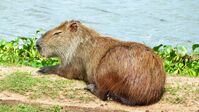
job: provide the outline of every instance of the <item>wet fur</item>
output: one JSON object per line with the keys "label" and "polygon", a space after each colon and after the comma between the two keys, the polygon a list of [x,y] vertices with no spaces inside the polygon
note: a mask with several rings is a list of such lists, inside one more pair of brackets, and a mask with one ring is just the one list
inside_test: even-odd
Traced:
{"label": "wet fur", "polygon": [[[162,61],[153,51],[153,50],[143,44],[134,42],[126,42],[117,40],[110,37],[104,36],[89,28],[81,23],[77,21],[71,21],[60,24],[61,25],[49,31],[41,38],[36,43],[42,48],[39,50],[40,54],[46,57],[59,57],[61,60],[61,64],[53,67],[45,67],[40,70],[40,72],[47,73],[53,73],[71,79],[78,79],[86,81],[89,84],[87,88],[89,90],[98,97],[103,100],[107,100],[108,97],[121,102],[128,105],[146,105],[154,103],[160,100],[164,88],[166,75],[164,71]],[[65,32],[57,36],[52,35],[59,31]]]}

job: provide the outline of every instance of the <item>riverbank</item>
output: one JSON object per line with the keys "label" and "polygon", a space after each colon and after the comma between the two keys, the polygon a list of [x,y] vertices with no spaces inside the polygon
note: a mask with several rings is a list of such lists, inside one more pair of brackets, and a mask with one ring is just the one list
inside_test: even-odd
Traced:
{"label": "riverbank", "polygon": [[37,73],[38,68],[34,68],[25,66],[11,67],[0,66],[0,100],[1,105],[0,108],[3,106],[14,106],[18,105],[27,104],[24,106],[32,106],[36,108],[45,108],[43,109],[50,108],[52,112],[55,108],[59,111],[75,111],[79,112],[90,111],[97,111],[95,112],[106,111],[110,112],[114,111],[118,112],[123,111],[134,111],[143,112],[147,111],[168,112],[173,112],[171,111],[179,112],[198,111],[199,105],[199,78],[183,77],[176,77],[168,76],[166,82],[166,86],[165,93],[162,99],[157,103],[152,105],[146,106],[133,106],[133,107],[122,105],[119,103],[112,101],[102,101],[97,98],[92,94],[84,89],[85,85],[86,86],[84,82],[75,80],[70,80],[53,75],[42,75]]}

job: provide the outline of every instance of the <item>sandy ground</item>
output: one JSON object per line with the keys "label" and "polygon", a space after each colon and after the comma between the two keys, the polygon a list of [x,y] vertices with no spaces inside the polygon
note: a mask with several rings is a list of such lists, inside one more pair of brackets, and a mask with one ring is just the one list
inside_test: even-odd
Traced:
{"label": "sandy ground", "polygon": [[[163,99],[169,98],[169,94],[165,93],[162,100],[155,104],[147,106],[128,106],[112,101],[101,101],[97,98],[95,98],[95,101],[89,102],[80,102],[76,100],[66,99],[52,99],[48,98],[32,99],[27,98],[26,96],[6,91],[1,91],[0,94],[0,103],[3,104],[13,104],[24,103],[28,104],[41,106],[58,105],[62,107],[63,107],[62,110],[66,110],[78,112],[119,112],[123,111],[134,112],[199,112],[199,94],[192,94],[191,92],[187,94],[182,93],[182,97],[186,97],[186,102],[175,104],[169,102],[168,101]],[[169,85],[174,85],[172,86],[179,85],[183,86],[186,85],[194,85],[195,89],[199,90],[199,78],[181,77],[174,77],[168,76],[166,81],[168,86]],[[29,67],[6,67],[0,66],[0,79],[5,77],[7,74],[18,71],[24,72],[31,72],[31,74],[37,76],[42,75],[35,72],[39,69],[35,68]],[[78,87],[82,89],[86,86],[81,83]],[[53,74],[52,77],[54,77]]]}

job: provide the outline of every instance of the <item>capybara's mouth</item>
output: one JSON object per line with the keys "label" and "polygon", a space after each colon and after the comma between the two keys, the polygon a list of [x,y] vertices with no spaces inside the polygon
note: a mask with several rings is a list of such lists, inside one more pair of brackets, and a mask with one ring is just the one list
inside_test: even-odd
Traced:
{"label": "capybara's mouth", "polygon": [[38,51],[40,55],[40,56],[48,58],[49,57],[45,55],[42,51],[42,50],[39,51],[38,49]]}

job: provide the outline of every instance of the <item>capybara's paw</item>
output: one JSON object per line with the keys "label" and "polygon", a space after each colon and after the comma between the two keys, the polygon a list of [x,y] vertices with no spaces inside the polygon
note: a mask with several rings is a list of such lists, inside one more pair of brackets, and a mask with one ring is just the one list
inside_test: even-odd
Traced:
{"label": "capybara's paw", "polygon": [[40,73],[45,74],[49,73],[50,69],[49,67],[41,67],[43,68],[39,68],[41,69],[36,72]]}
{"label": "capybara's paw", "polygon": [[95,84],[89,84],[84,88],[87,90],[91,91],[93,93],[96,89],[96,88]]}

